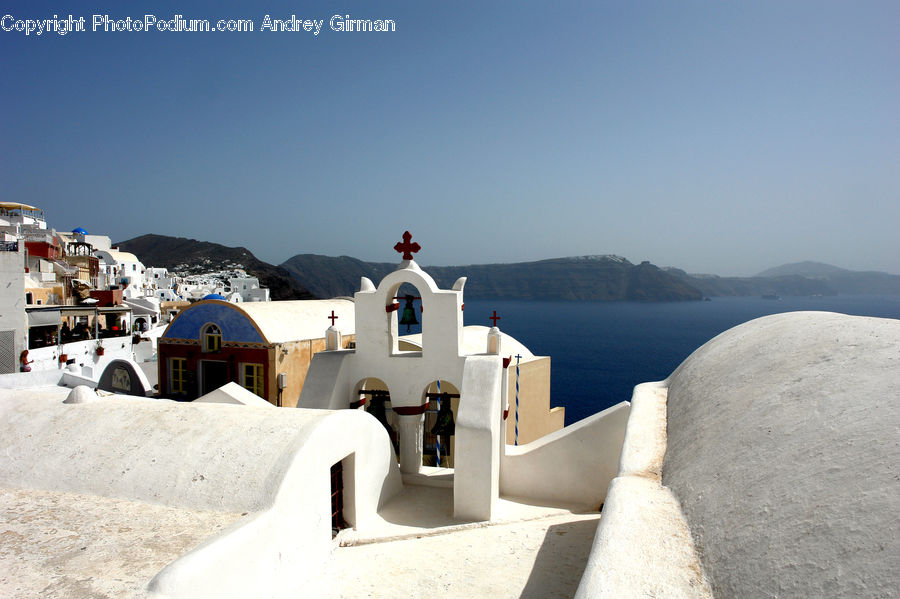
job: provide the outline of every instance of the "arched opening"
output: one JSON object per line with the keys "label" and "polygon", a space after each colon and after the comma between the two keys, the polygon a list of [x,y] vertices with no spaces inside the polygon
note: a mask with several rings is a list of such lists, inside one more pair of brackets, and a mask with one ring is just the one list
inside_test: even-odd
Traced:
{"label": "arched opening", "polygon": [[422,466],[449,468],[454,468],[455,430],[456,415],[458,411],[460,394],[458,388],[447,380],[438,380],[429,384],[424,393],[427,404],[424,424]]}
{"label": "arched opening", "polygon": [[388,434],[394,449],[395,456],[399,456],[399,418],[392,408],[389,389],[383,381],[375,377],[368,377],[357,384],[354,396],[349,405],[350,409],[363,409],[375,417],[384,427]]}
{"label": "arched opening", "polygon": [[[421,294],[415,285],[405,282],[396,286],[388,296],[391,303],[387,306],[389,322],[388,329],[394,336],[391,345],[394,353],[413,352],[422,352],[421,337],[424,325],[425,312]],[[408,343],[404,337],[411,338]]]}

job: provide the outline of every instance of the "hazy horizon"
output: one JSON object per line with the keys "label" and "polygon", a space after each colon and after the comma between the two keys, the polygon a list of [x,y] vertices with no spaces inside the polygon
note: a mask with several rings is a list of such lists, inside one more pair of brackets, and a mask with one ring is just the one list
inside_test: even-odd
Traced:
{"label": "hazy horizon", "polygon": [[[521,262],[578,255],[611,254],[699,273],[746,277],[782,264],[811,260],[850,269],[900,273],[900,73],[896,31],[900,10],[897,2],[583,2],[545,3],[349,1],[337,7],[333,3],[137,2],[13,4],[3,10],[0,34],[5,86],[0,96],[0,167],[5,199],[44,208],[50,225],[64,231],[79,227],[123,241],[151,231],[247,248],[264,261],[277,264],[298,253],[353,256],[366,261],[396,262],[392,246],[408,228],[423,248],[417,259],[423,266]],[[144,21],[148,15],[177,29],[178,18],[251,22],[255,31],[227,32],[104,30],[103,19]],[[394,32],[336,32],[329,22],[333,14],[342,28],[346,18],[394,21]],[[269,19],[322,20],[321,32],[260,30]],[[58,34],[69,15],[85,19],[86,30]],[[50,19],[51,30],[25,35],[26,21]]]}
{"label": "hazy horizon", "polygon": [[[639,264],[643,259],[635,259],[613,252],[605,254],[590,254],[549,256],[528,260],[515,260],[457,263],[444,263],[428,262],[420,256],[424,251],[420,251],[414,257],[417,263],[426,268],[430,266],[459,266],[493,264],[506,264],[568,258],[576,258],[590,256],[614,255],[622,257],[634,264]],[[825,263],[818,260],[796,260],[771,265],[754,272],[746,274],[741,274],[726,272],[706,272],[694,271],[677,264],[653,264],[661,268],[679,268],[693,275],[716,275],[726,277],[752,277],[766,270],[787,265],[809,262],[842,268],[846,270],[862,272],[866,270],[850,268],[837,264]],[[381,263],[399,263],[401,259],[399,253],[394,253],[394,256],[386,259],[375,259],[343,253],[335,254],[324,254],[320,252],[312,251],[297,252],[285,257],[268,260],[256,253],[252,247],[243,246],[225,246],[228,247],[245,247],[259,259],[277,266],[298,255],[305,254],[321,255],[329,257],[340,257],[345,256],[366,262]],[[208,239],[201,239],[195,236],[179,236],[201,242],[217,243],[221,245],[227,245]],[[125,240],[111,240],[114,245],[131,241],[133,238]],[[878,271],[896,275],[900,276],[898,272]],[[149,235],[166,235],[161,233],[149,233]],[[402,241],[399,235],[396,241]],[[412,240],[418,242],[414,235]],[[143,234],[136,237],[140,237],[148,234]]]}

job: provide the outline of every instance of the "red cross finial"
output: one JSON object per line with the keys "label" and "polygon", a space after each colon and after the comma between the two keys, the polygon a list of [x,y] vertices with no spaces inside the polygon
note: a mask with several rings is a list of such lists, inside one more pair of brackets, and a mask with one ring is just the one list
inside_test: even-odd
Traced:
{"label": "red cross finial", "polygon": [[402,253],[403,260],[412,260],[413,258],[412,254],[418,252],[422,247],[416,242],[411,243],[412,236],[409,231],[405,231],[403,235],[402,234],[403,241],[402,243],[398,242],[394,247],[395,251]]}
{"label": "red cross finial", "polygon": [[331,319],[331,323],[333,327],[336,319],[340,317],[336,316],[333,309],[330,316],[327,316],[327,318]]}
{"label": "red cross finial", "polygon": [[501,317],[497,315],[496,310],[494,310],[492,316],[488,318],[493,321],[493,326],[496,327],[497,325],[497,320],[501,320]]}

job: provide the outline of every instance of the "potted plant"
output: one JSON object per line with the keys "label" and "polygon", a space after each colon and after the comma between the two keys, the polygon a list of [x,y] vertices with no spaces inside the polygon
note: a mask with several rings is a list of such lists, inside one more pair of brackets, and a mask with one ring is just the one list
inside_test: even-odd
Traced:
{"label": "potted plant", "polygon": [[95,343],[95,351],[97,356],[103,356],[105,352],[105,349],[100,339],[97,339]]}

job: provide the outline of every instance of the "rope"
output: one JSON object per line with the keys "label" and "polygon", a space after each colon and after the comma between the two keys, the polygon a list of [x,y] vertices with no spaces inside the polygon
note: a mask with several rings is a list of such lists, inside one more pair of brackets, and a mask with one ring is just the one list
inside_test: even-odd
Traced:
{"label": "rope", "polygon": [[517,361],[516,366],[516,380],[515,384],[516,390],[515,403],[516,401],[515,420],[515,436],[514,441],[515,445],[518,445],[518,435],[519,413],[519,364],[521,355],[517,354],[516,357]]}
{"label": "rope", "polygon": [[[441,457],[440,434],[435,435],[436,443],[436,461],[437,467],[440,467]],[[438,414],[440,412],[441,405],[440,400],[440,395],[441,391],[440,380],[437,380],[437,391],[439,395],[437,399]]]}

